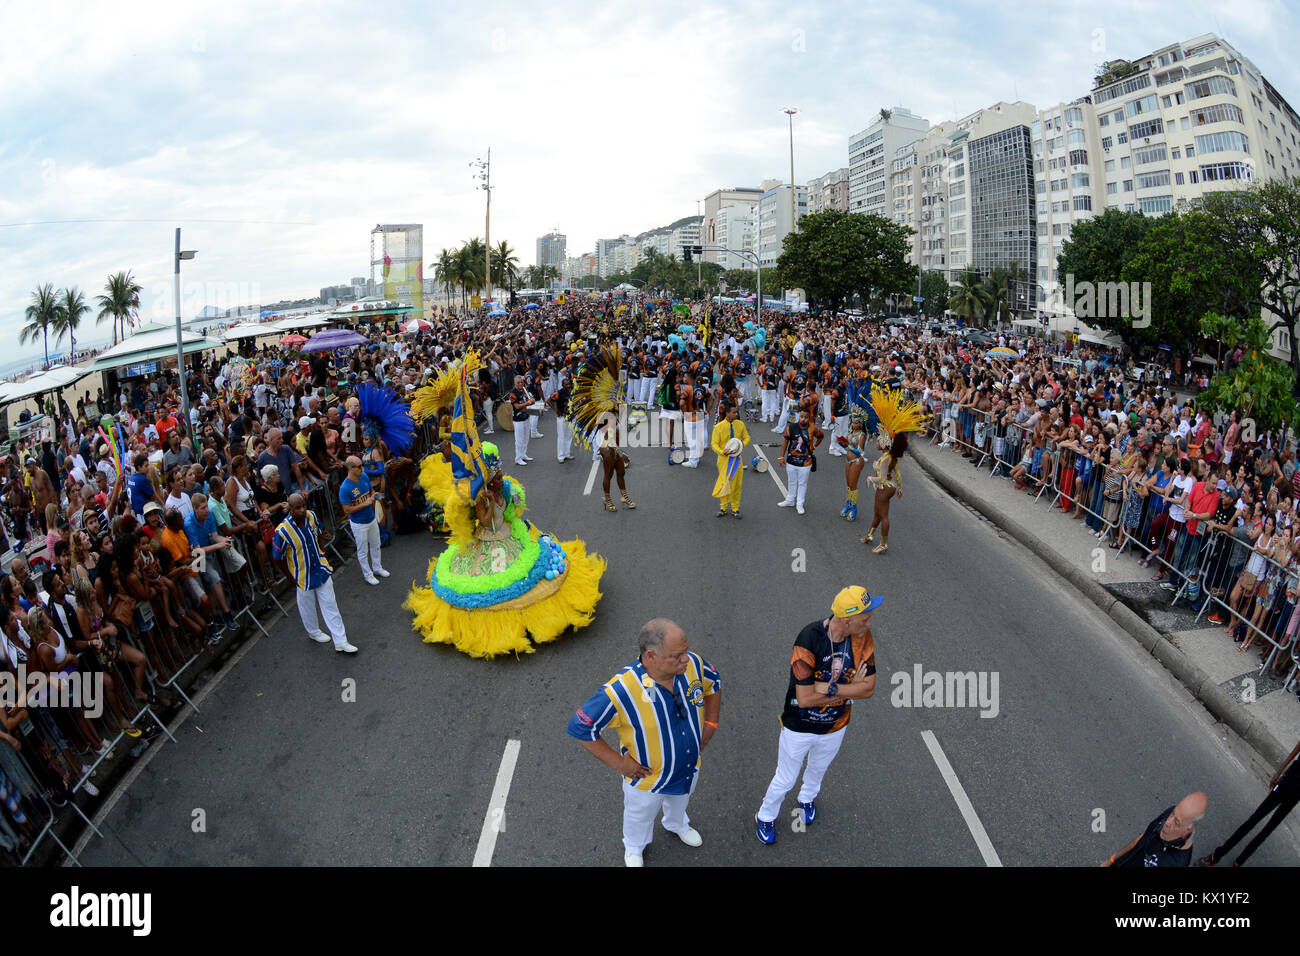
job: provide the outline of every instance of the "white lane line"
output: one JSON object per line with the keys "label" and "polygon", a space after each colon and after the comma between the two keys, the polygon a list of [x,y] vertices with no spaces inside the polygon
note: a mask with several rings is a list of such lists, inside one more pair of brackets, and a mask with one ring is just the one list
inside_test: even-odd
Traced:
{"label": "white lane line", "polygon": [[472,863],[472,867],[490,867],[498,834],[505,829],[505,808],[520,747],[520,740],[508,739],[505,748],[484,822],[477,848]]}
{"label": "white lane line", "polygon": [[598,469],[601,463],[599,459],[593,461],[589,475],[584,490],[584,495],[590,495],[592,490]]}
{"label": "white lane line", "polygon": [[788,492],[783,482],[778,476],[775,468],[760,447],[756,444],[751,446],[757,454],[768,466],[768,473],[781,493],[783,500],[788,497]]}
{"label": "white lane line", "polygon": [[970,831],[982,855],[986,866],[1001,868],[1002,864],[972,804],[932,731],[924,730],[922,736]]}

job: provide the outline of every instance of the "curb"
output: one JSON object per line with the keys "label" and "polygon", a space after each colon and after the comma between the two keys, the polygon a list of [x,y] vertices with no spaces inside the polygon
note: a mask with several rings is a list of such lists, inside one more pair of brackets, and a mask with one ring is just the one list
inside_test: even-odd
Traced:
{"label": "curb", "polygon": [[1092,602],[1144,648],[1168,671],[1216,718],[1230,727],[1272,767],[1280,766],[1292,749],[1281,742],[1243,705],[1229,695],[1183,652],[1090,575],[1082,571],[1001,508],[974,489],[957,481],[931,465],[923,456],[912,449],[914,459],[926,474],[952,497],[967,504],[1027,548]]}

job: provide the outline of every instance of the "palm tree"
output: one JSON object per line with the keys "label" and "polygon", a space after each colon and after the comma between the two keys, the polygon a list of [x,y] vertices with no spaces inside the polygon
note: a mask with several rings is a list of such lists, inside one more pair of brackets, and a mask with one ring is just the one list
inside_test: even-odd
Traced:
{"label": "palm tree", "polygon": [[990,311],[996,314],[1000,320],[1004,309],[1009,313],[1013,310],[1017,299],[1015,286],[1026,277],[1018,262],[1012,261],[1005,265],[995,267],[986,281],[986,289],[991,300]]}
{"label": "palm tree", "polygon": [[976,270],[968,269],[962,273],[958,282],[952,286],[949,307],[971,323],[984,316],[993,301],[987,287]]}
{"label": "palm tree", "polygon": [[90,306],[86,304],[82,292],[74,286],[63,291],[59,304],[59,311],[53,326],[56,333],[56,344],[62,341],[66,334],[70,339],[69,353],[75,355],[75,333],[80,324],[82,316],[91,311]]}
{"label": "palm tree", "polygon": [[118,343],[118,323],[121,323],[122,338],[124,339],[128,321],[134,324],[135,313],[139,307],[139,295],[142,289],[134,280],[132,274],[128,271],[109,276],[106,283],[104,295],[99,296],[97,302],[102,307],[97,317],[97,325],[109,317],[113,322],[113,345]]}
{"label": "palm tree", "polygon": [[38,336],[43,339],[46,367],[49,363],[48,350],[48,334],[50,327],[57,323],[59,312],[59,300],[52,284],[46,283],[35,290],[32,294],[32,303],[26,308],[25,313],[28,323],[20,330],[19,343],[34,342]]}
{"label": "palm tree", "polygon": [[493,280],[497,287],[512,286],[518,275],[518,258],[514,250],[510,248],[508,242],[503,240],[497,246],[493,248],[491,256],[492,260]]}
{"label": "palm tree", "polygon": [[449,302],[451,288],[457,282],[456,275],[455,253],[448,249],[444,248],[439,252],[435,265],[435,278],[444,285],[444,291]]}

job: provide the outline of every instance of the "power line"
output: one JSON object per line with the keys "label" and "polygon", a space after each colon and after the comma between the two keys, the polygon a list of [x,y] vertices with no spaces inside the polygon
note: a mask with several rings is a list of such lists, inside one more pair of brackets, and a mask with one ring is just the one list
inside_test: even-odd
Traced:
{"label": "power line", "polygon": [[316,223],[300,221],[270,220],[199,219],[66,219],[4,223],[0,223],[0,228],[61,224],[116,223],[176,223],[257,224],[280,225],[312,225]]}

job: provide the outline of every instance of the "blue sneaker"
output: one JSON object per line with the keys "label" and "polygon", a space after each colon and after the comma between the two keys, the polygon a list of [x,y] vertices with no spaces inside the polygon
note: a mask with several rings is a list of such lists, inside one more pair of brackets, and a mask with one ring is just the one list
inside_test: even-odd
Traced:
{"label": "blue sneaker", "polygon": [[763,821],[755,816],[756,828],[756,833],[759,840],[766,845],[773,845],[776,841],[775,821]]}
{"label": "blue sneaker", "polygon": [[817,817],[817,810],[814,802],[800,803],[799,805],[803,812],[805,825],[810,825],[814,823]]}

